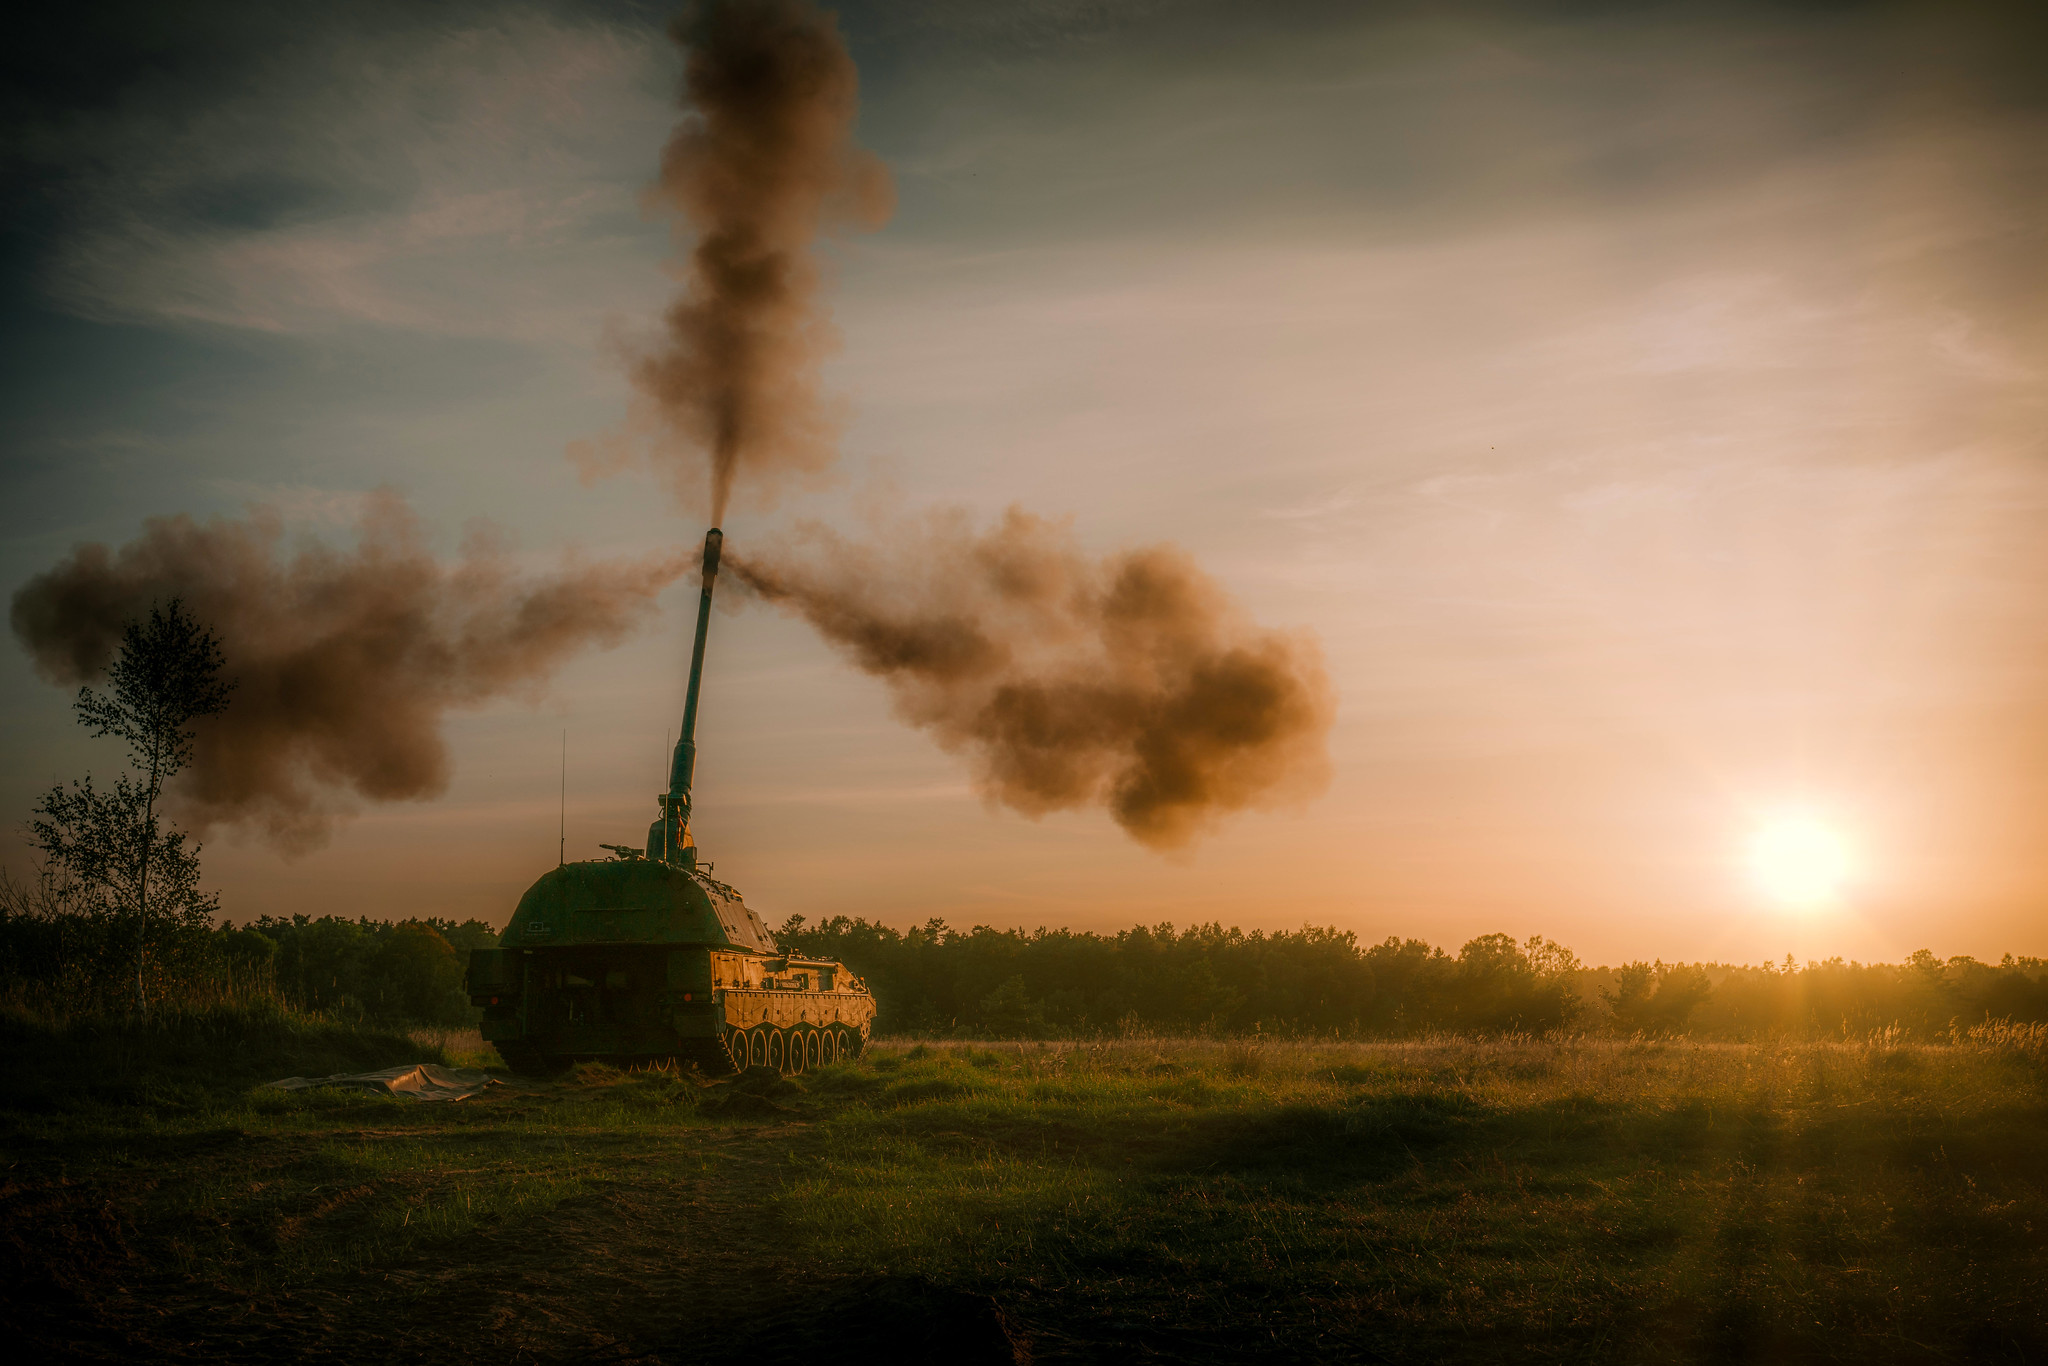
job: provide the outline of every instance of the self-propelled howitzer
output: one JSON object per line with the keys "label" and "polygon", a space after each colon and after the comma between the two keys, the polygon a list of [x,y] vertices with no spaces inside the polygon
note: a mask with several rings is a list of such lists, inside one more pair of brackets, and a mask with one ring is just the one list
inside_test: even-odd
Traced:
{"label": "self-propelled howitzer", "polygon": [[701,591],[681,733],[672,756],[669,785],[643,847],[605,845],[612,858],[563,864],[542,876],[522,897],[497,948],[471,952],[467,975],[472,1001],[483,1009],[482,1034],[517,1071],[546,1073],[583,1059],[622,1065],[681,1059],[713,1072],[764,1064],[791,1073],[861,1052],[874,1014],[873,996],[842,964],[781,953],[759,916],[702,864],[690,828],[695,729],[712,595],[723,535],[715,528],[706,535]]}

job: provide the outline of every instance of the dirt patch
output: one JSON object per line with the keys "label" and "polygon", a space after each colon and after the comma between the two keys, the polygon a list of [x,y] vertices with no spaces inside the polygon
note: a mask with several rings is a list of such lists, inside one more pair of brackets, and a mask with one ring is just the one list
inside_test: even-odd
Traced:
{"label": "dirt patch", "polygon": [[109,1332],[91,1306],[108,1299],[134,1299],[133,1281],[149,1279],[131,1247],[132,1227],[98,1191],[61,1180],[29,1185],[10,1182],[0,1187],[0,1287],[8,1306],[6,1318],[11,1336],[37,1345],[58,1358],[92,1358],[120,1348],[122,1335]]}

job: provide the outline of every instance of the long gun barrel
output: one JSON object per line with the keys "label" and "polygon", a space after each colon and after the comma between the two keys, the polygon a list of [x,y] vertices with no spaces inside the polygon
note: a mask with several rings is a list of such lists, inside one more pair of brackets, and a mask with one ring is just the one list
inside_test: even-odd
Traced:
{"label": "long gun barrel", "polygon": [[696,749],[694,737],[713,590],[722,546],[722,531],[715,527],[706,534],[703,556],[701,590],[682,727],[672,758],[669,788],[659,799],[664,814],[649,831],[648,857],[694,865],[695,849],[688,826]]}

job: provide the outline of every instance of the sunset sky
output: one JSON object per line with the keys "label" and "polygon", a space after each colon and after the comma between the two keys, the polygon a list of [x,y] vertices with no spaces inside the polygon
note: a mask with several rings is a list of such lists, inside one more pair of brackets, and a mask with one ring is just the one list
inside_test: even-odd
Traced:
{"label": "sunset sky", "polygon": [[[791,913],[1108,930],[1161,920],[1415,936],[1451,946],[1490,931],[1552,936],[1589,960],[2048,955],[2048,25],[2035,5],[1258,5],[1157,2],[839,5],[863,84],[859,138],[896,176],[894,218],[827,246],[839,349],[825,380],[846,411],[836,482],[726,519],[735,549],[817,520],[851,533],[937,507],[1066,518],[1090,551],[1177,543],[1265,623],[1318,636],[1338,695],[1328,788],[1307,803],[1232,815],[1180,855],[1141,848],[1097,810],[1030,819],[979,799],[965,763],[892,715],[887,693],[795,622],[755,604],[714,620],[699,744],[696,832],[712,860],[772,925]],[[10,593],[81,541],[126,542],[149,516],[276,510],[296,535],[344,546],[371,491],[399,490],[451,555],[475,518],[500,526],[535,565],[696,544],[704,526],[642,471],[584,484],[564,452],[621,422],[631,388],[608,338],[646,330],[672,295],[667,229],[639,206],[677,112],[678,59],[660,6],[99,6],[30,37],[5,57],[0,583]],[[569,857],[644,838],[678,719],[694,590],[679,583],[653,630],[565,667],[545,688],[453,716],[454,780],[431,801],[357,806],[322,849],[290,859],[232,827],[210,834],[205,861],[227,914],[470,915],[499,923],[555,855],[563,730]],[[13,643],[0,652],[0,799],[6,866],[31,871],[28,809],[51,782],[120,765]],[[1842,864],[1826,896],[1792,896],[1753,860],[1805,830]]]}

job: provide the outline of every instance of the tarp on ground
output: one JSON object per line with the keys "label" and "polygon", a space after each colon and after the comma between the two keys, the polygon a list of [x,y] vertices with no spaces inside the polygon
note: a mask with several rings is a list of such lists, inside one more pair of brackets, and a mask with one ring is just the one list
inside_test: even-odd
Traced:
{"label": "tarp on ground", "polygon": [[469,1098],[500,1082],[485,1071],[447,1067],[433,1064],[420,1063],[355,1074],[338,1074],[320,1078],[290,1077],[266,1084],[270,1088],[290,1091],[329,1087],[351,1088],[405,1096],[424,1101],[455,1101]]}

